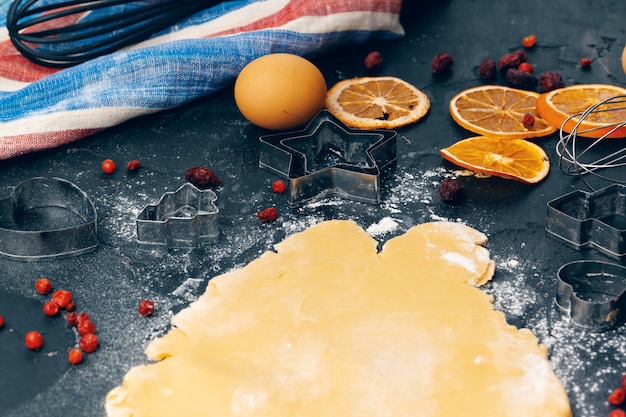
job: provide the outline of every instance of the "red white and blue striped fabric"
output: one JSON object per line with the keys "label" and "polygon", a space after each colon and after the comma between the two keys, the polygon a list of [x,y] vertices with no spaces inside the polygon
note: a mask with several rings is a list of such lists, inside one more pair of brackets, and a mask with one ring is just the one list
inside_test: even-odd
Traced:
{"label": "red white and blue striped fabric", "polygon": [[31,63],[17,52],[8,38],[4,20],[11,0],[0,0],[0,89],[0,160],[69,143],[134,117],[173,108],[228,86],[247,63],[258,57],[269,53],[286,52],[306,56],[334,46],[376,38],[398,38],[404,34],[399,18],[402,0],[242,0],[228,1],[196,14],[152,38],[133,47],[66,69],[51,69]]}

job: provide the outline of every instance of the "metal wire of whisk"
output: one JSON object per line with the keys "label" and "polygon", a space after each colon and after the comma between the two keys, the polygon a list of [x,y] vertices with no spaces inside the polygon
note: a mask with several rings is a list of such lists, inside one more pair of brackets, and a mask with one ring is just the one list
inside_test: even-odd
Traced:
{"label": "metal wire of whisk", "polygon": [[[559,158],[559,167],[565,174],[582,178],[589,175],[614,183],[626,183],[626,173],[622,168],[626,167],[626,139],[621,139],[626,125],[626,96],[614,96],[606,99],[589,107],[584,111],[571,116],[563,122],[559,132],[559,139],[556,146],[556,152]],[[592,127],[586,129],[582,124],[591,117],[606,121],[606,123],[597,123]],[[575,123],[569,134],[565,131],[564,127],[574,121]],[[585,181],[588,187],[593,189],[589,183]],[[619,120],[623,115],[625,120]]]}
{"label": "metal wire of whisk", "polygon": [[7,27],[10,38],[19,52],[33,62],[50,67],[69,67],[132,45],[148,38],[154,34],[199,11],[222,2],[223,0],[68,0],[61,1],[14,0],[7,12]]}

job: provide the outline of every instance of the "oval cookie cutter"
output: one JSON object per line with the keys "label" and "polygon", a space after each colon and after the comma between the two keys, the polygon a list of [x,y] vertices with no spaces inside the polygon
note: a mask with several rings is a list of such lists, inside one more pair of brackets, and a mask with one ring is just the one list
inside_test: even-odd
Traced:
{"label": "oval cookie cutter", "polygon": [[15,186],[10,197],[0,200],[0,256],[16,260],[33,261],[53,259],[78,255],[95,249],[98,243],[97,234],[97,214],[93,203],[83,191],[71,182],[60,178],[50,178],[36,177],[24,181]]}
{"label": "oval cookie cutter", "polygon": [[626,305],[626,267],[608,262],[586,260],[569,262],[562,266],[557,273],[558,280],[555,304],[562,312],[568,315],[571,321],[576,327],[590,331],[603,331],[615,326],[622,319]]}

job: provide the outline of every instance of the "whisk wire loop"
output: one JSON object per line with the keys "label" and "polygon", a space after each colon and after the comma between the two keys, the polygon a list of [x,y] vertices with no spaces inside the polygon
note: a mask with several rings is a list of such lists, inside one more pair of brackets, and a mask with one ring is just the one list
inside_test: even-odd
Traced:
{"label": "whisk wire loop", "polygon": [[[76,0],[44,2],[37,0],[14,0],[7,13],[7,26],[11,40],[17,49],[30,60],[39,64],[54,67],[64,67],[78,64],[102,55],[107,54],[147,39],[154,34],[199,11],[222,2],[223,0]],[[76,15],[78,21],[69,24],[63,19]]]}
{"label": "whisk wire loop", "polygon": [[[583,177],[589,175],[614,183],[626,183],[626,176],[621,172],[622,176],[606,174],[607,170],[612,170],[614,174],[618,174],[617,168],[626,167],[626,147],[622,139],[610,137],[626,126],[626,120],[621,121],[609,122],[588,128],[583,127],[584,121],[593,116],[600,116],[604,113],[617,113],[626,110],[626,96],[614,96],[601,101],[576,114],[570,116],[563,122],[559,131],[559,139],[556,146],[556,152],[559,159],[559,168],[567,175]],[[603,134],[596,138],[580,138],[601,130]],[[574,120],[576,122],[568,134],[564,128]]]}

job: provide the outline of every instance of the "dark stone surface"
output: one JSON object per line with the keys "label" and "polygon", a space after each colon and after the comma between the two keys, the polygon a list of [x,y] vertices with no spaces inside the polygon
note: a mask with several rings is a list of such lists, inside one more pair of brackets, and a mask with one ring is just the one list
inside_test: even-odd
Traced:
{"label": "dark stone surface", "polygon": [[[626,371],[626,338],[623,326],[600,335],[572,331],[553,307],[556,272],[560,265],[575,259],[609,259],[592,251],[576,251],[545,235],[546,202],[585,185],[577,178],[560,173],[555,152],[557,134],[536,141],[548,154],[553,164],[546,180],[533,186],[496,178],[458,177],[464,198],[456,204],[445,203],[439,196],[439,184],[457,170],[439,157],[439,150],[473,134],[457,126],[449,116],[448,102],[458,91],[484,83],[477,72],[480,61],[520,49],[522,37],[535,33],[538,46],[526,52],[538,75],[549,70],[560,72],[567,84],[582,83],[626,84],[619,57],[626,39],[623,23],[626,3],[618,0],[497,2],[482,0],[434,2],[407,1],[402,15],[407,34],[402,40],[347,46],[312,57],[324,74],[329,86],[344,78],[368,75],[362,60],[374,49],[385,57],[380,74],[400,77],[429,94],[432,109],[422,121],[398,130],[398,165],[383,180],[384,203],[376,206],[336,199],[297,209],[289,209],[284,195],[274,195],[269,185],[278,177],[258,169],[258,137],[266,132],[249,124],[237,111],[230,88],[173,111],[136,119],[68,146],[0,162],[0,194],[6,197],[18,182],[37,176],[57,176],[75,183],[92,198],[98,213],[99,246],[95,252],[62,260],[26,263],[0,259],[0,313],[8,321],[0,333],[0,416],[103,416],[105,397],[131,366],[146,363],[143,351],[148,341],[167,330],[170,316],[201,294],[209,278],[249,262],[286,236],[325,219],[352,219],[366,228],[390,217],[399,227],[377,238],[382,242],[418,223],[443,219],[461,221],[489,235],[488,247],[498,267],[493,282],[486,287],[513,326],[529,327],[550,350],[552,363],[569,392],[575,417],[605,416],[611,410],[605,398]],[[142,208],[183,184],[186,168],[199,165],[211,168],[224,183],[217,189],[221,234],[219,241],[191,250],[157,254],[138,250],[135,240],[135,217]],[[77,340],[59,317],[46,321],[39,310],[46,298],[35,293],[33,285],[39,276],[48,276],[57,287],[73,291],[79,310],[89,312],[97,326],[102,346],[79,366],[71,367],[66,360],[67,351]],[[29,327],[41,325],[47,343],[39,354],[26,351],[20,339]],[[443,51],[455,58],[448,76],[432,78],[431,59]],[[277,223],[261,224],[255,216],[258,211],[274,205],[280,213]],[[149,298],[156,302],[155,316],[145,319],[136,312],[140,299]],[[101,172],[100,162],[108,157],[118,162],[118,171],[109,177]],[[124,164],[132,159],[140,159],[142,166],[136,173],[125,172]],[[581,70],[579,60],[585,56],[594,60],[589,70]],[[493,82],[504,83],[501,75]]]}

